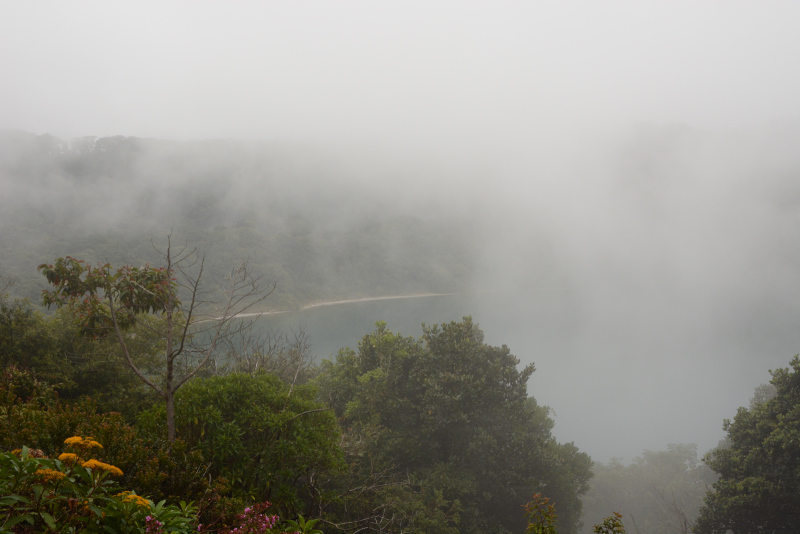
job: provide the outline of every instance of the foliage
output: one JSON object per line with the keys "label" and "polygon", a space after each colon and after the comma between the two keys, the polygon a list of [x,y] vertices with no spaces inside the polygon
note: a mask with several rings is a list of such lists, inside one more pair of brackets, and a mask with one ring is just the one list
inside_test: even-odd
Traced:
{"label": "foliage", "polygon": [[[230,529],[226,529],[221,532],[234,534],[258,534],[268,530],[272,530],[280,518],[276,515],[270,515],[266,512],[272,504],[266,501],[262,503],[246,507],[242,513],[237,515],[235,522],[235,526]],[[209,526],[201,524],[198,528],[198,532],[220,532],[219,530],[209,530]]]}
{"label": "foliage", "polygon": [[289,520],[285,521],[286,526],[291,530],[295,531],[300,534],[324,534],[321,530],[315,528],[315,526],[319,521],[319,519],[313,519],[307,520],[301,515],[299,515],[297,521]]}
{"label": "foliage", "polygon": [[723,427],[727,433],[726,446],[718,448],[707,455],[705,462],[721,476],[707,496],[694,530],[700,534],[724,533],[729,530],[736,532],[800,532],[800,416],[800,357],[796,356],[791,360],[791,368],[773,370],[771,383],[775,389],[774,396],[756,393],[759,401],[752,403],[750,408],[740,407],[733,421],[726,420]]}
{"label": "foliage", "polygon": [[115,466],[93,459],[84,459],[96,449],[103,449],[101,444],[89,437],[75,436],[66,440],[67,449],[75,452],[64,452],[56,459],[48,458],[40,451],[23,448],[14,452],[0,453],[0,496],[0,528],[14,532],[84,532],[111,532],[123,534],[158,532],[188,533],[194,531],[196,508],[190,504],[166,505],[163,500],[157,504],[132,492],[116,492],[118,488],[110,477],[122,477],[122,471]]}
{"label": "foliage", "polygon": [[[126,362],[138,378],[163,398],[166,406],[166,423],[168,439],[175,440],[174,398],[176,391],[206,366],[222,341],[248,328],[247,322],[236,321],[237,316],[266,298],[272,291],[258,287],[260,277],[252,277],[245,261],[230,272],[223,303],[205,302],[200,286],[205,260],[196,258],[196,252],[185,247],[174,253],[169,235],[163,257],[166,266],[160,268],[123,266],[115,270],[107,262],[96,267],[71,257],[59,258],[52,264],[41,264],[38,268],[54,289],[42,291],[43,304],[47,306],[68,307],[77,321],[82,335],[103,339],[114,337],[118,343]],[[152,329],[163,342],[163,375],[161,379],[149,376],[137,365],[133,351],[138,343],[125,334],[149,314],[163,316],[163,329]],[[200,308],[208,307],[210,314],[205,320],[196,320]],[[184,307],[179,297],[179,288],[183,289],[188,301]],[[195,265],[198,269],[194,275],[188,272]],[[202,343],[194,344],[192,339],[200,339]]]}
{"label": "foliage", "polygon": [[[322,397],[331,403],[353,442],[364,442],[360,457],[347,459],[366,481],[377,472],[390,479],[391,473],[410,473],[409,485],[415,489],[417,507],[449,520],[438,528],[459,526],[459,532],[518,531],[524,526],[518,511],[532,488],[540,488],[557,502],[564,502],[563,532],[574,532],[580,520],[580,494],[586,490],[592,462],[571,444],[560,445],[550,435],[552,424],[547,410],[528,399],[526,384],[534,366],[518,370],[518,361],[506,347],[490,347],[483,342],[483,332],[467,317],[462,322],[426,327],[420,341],[391,333],[382,322],[360,342],[358,353],[343,349],[336,362],[324,362],[319,379]],[[392,513],[398,514],[404,507],[398,506]],[[438,495],[439,503],[431,507]]]}
{"label": "foliage", "polygon": [[[11,300],[0,297],[0,367],[5,368],[12,366],[32,371],[38,378],[54,386],[61,399],[77,400],[82,396],[90,396],[96,400],[100,411],[121,411],[129,421],[133,420],[137,411],[153,403],[155,399],[137,377],[132,375],[120,352],[117,342],[113,340],[89,340],[79,335],[79,328],[73,320],[71,311],[66,308],[48,316],[33,309],[28,301],[20,299]],[[130,333],[128,342],[133,348],[134,364],[152,375],[159,370],[156,356],[159,351],[159,340],[152,335],[154,324],[138,324]]]}
{"label": "foliage", "polygon": [[124,266],[114,271],[108,262],[94,267],[84,261],[67,256],[55,260],[53,264],[40,264],[38,269],[52,286],[54,290],[42,290],[43,305],[49,308],[54,305],[59,308],[70,305],[83,333],[95,337],[114,336],[116,324],[124,330],[135,325],[137,315],[141,314],[174,311],[181,306],[177,293],[177,284],[173,270],[165,267],[154,268],[147,265],[143,267]]}
{"label": "foliage", "polygon": [[[534,494],[532,500],[525,505],[525,515],[527,522],[526,534],[558,534],[558,522],[557,513],[554,505],[550,503],[550,499],[544,497],[540,494]],[[622,522],[622,514],[618,512],[613,512],[613,515],[605,518],[602,522],[593,526],[592,531],[595,534],[625,534],[626,532]]]}
{"label": "foliage", "polygon": [[625,534],[626,531],[622,522],[622,515],[618,512],[614,512],[612,516],[605,518],[600,524],[593,526],[593,534]]}
{"label": "foliage", "polygon": [[630,464],[624,465],[618,458],[606,463],[596,463],[593,468],[594,474],[590,489],[584,498],[585,520],[588,525],[598,521],[610,510],[619,510],[625,514],[628,529],[657,534],[686,533],[690,531],[709,487],[716,479],[714,473],[698,459],[696,444],[671,444],[663,451],[645,451]]}
{"label": "foliage", "polygon": [[119,466],[123,471],[122,484],[154,497],[158,500],[165,499],[175,502],[182,500],[201,500],[209,486],[204,476],[207,464],[199,451],[189,450],[185,442],[178,441],[171,443],[165,439],[145,434],[127,424],[119,413],[97,413],[96,405],[89,399],[82,399],[71,404],[64,404],[57,396],[53,388],[26,371],[13,368],[4,369],[0,377],[0,450],[9,450],[28,445],[52,456],[60,450],[65,439],[75,435],[91,435],[106,445],[101,451],[96,451],[96,456],[111,464]]}
{"label": "foliage", "polygon": [[36,371],[40,376],[49,378],[53,382],[63,382],[65,378],[72,374],[70,366],[58,353],[56,340],[43,315],[33,309],[26,299],[10,299],[0,293],[0,367],[6,368],[12,365],[25,367]]}
{"label": "foliage", "polygon": [[[192,381],[176,397],[176,412],[180,423],[177,433],[193,447],[197,447],[210,463],[210,475],[230,479],[233,495],[252,501],[271,500],[282,515],[293,516],[324,496],[315,484],[319,474],[341,470],[341,455],[338,445],[339,437],[334,414],[316,401],[316,391],[308,386],[286,385],[276,376],[232,374],[224,376]],[[158,407],[142,417],[142,425],[158,429],[164,417],[163,407]]]}
{"label": "foliage", "polygon": [[540,494],[534,494],[532,500],[525,505],[525,516],[528,522],[526,530],[526,534],[557,534],[557,516],[554,505],[550,504],[550,499],[544,497]]}

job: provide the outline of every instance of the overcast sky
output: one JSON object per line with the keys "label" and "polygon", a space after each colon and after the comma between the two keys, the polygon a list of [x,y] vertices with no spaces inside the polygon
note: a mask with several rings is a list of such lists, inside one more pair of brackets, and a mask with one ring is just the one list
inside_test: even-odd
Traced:
{"label": "overcast sky", "polygon": [[800,31],[800,3],[792,1],[669,1],[659,2],[261,2],[21,2],[3,1],[0,19],[0,127],[69,136],[121,134],[185,139],[214,137],[299,138],[402,136],[421,140],[507,137],[557,125],[637,121],[679,122],[701,127],[800,118]]}

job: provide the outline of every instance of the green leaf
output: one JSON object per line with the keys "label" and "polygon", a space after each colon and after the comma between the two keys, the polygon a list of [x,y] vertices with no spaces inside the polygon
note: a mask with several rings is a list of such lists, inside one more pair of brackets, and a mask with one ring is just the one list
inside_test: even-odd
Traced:
{"label": "green leaf", "polygon": [[89,504],[88,506],[91,511],[96,515],[99,517],[103,517],[104,510],[98,507],[93,504]]}
{"label": "green leaf", "polygon": [[49,513],[43,512],[39,515],[44,519],[45,523],[53,530],[57,532],[58,528],[54,519]]}
{"label": "green leaf", "polygon": [[22,514],[24,515],[19,515],[11,518],[1,527],[5,529],[9,529],[15,525],[23,521],[26,521],[33,525],[34,522],[32,514]]}
{"label": "green leaf", "polygon": [[17,495],[9,495],[0,500],[0,504],[8,505],[13,504],[13,501],[23,502],[21,503],[29,504],[30,500],[23,496]]}

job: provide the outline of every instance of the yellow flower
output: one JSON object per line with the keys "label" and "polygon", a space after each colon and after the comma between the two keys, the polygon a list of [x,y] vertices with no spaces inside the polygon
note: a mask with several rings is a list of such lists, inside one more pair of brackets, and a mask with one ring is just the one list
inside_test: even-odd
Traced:
{"label": "yellow flower", "polygon": [[140,496],[133,494],[129,494],[123,498],[123,502],[130,502],[134,504],[139,507],[150,508],[150,501]]}
{"label": "yellow flower", "polygon": [[114,495],[116,497],[120,497],[122,500],[122,502],[132,502],[142,507],[150,507],[150,502],[146,499],[135,494],[130,491],[124,491]]}
{"label": "yellow flower", "polygon": [[83,463],[82,466],[87,468],[94,469],[100,469],[106,471],[115,476],[122,476],[123,472],[118,468],[112,465],[104,463],[94,459],[88,461]]}
{"label": "yellow flower", "polygon": [[67,464],[72,464],[77,462],[78,461],[78,457],[76,454],[72,453],[63,453],[59,455],[58,459],[63,462]]}
{"label": "yellow flower", "polygon": [[74,436],[66,439],[64,442],[67,445],[73,445],[79,448],[87,450],[93,448],[98,448],[103,449],[102,445],[91,437],[86,437]]}
{"label": "yellow flower", "polygon": [[104,447],[97,442],[90,435],[83,438],[80,436],[73,436],[64,440],[64,443],[68,446],[72,446],[76,448],[83,453],[88,453],[92,449],[101,449]]}
{"label": "yellow flower", "polygon": [[66,475],[62,472],[50,469],[37,469],[34,474],[40,478],[47,482],[56,481],[63,479]]}

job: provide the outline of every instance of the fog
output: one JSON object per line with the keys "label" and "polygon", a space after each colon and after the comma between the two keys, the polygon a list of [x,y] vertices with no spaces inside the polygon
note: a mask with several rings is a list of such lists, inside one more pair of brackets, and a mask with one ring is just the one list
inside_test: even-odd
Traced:
{"label": "fog", "polygon": [[[232,225],[242,216],[261,218],[269,229],[291,227],[293,218],[271,219],[270,205],[300,205],[316,228],[351,230],[371,217],[415,217],[433,228],[459,228],[475,255],[467,293],[476,295],[475,320],[486,327],[487,342],[507,344],[522,361],[537,363],[529,391],[555,411],[555,434],[601,460],[620,455],[630,460],[644,448],[659,449],[672,442],[697,442],[702,452],[722,438],[721,421],[747,402],[753,389],[800,350],[797,224],[800,210],[800,35],[796,30],[800,6],[793,2],[422,3],[171,3],[6,3],[0,23],[0,129],[58,136],[65,151],[96,150],[93,137],[132,136],[144,139],[126,168],[96,168],[97,176],[116,176],[116,182],[75,183],[21,156],[20,145],[6,144],[0,153],[6,229],[12,213],[40,209],[54,225],[68,216],[76,231],[89,233],[126,225],[135,217],[154,234],[175,230],[165,192],[194,184],[231,214],[206,224]],[[23,165],[36,179],[22,181],[12,170]]]}

